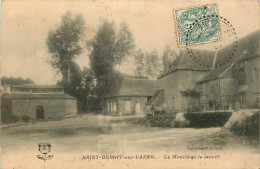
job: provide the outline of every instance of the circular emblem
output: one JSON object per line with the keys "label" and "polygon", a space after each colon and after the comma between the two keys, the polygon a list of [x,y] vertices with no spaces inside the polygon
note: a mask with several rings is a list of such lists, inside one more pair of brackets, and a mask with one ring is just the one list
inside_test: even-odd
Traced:
{"label": "circular emblem", "polygon": [[[237,38],[235,30],[233,26],[226,18],[220,17],[217,15],[208,15],[197,19],[191,24],[190,29],[187,30],[186,39],[186,48],[189,55],[196,63],[200,65],[209,68],[213,65],[208,63],[202,56],[204,56],[206,52],[210,51],[220,58],[214,59],[214,66],[219,67],[224,65],[230,61],[234,56],[236,51],[237,45]],[[200,39],[211,37],[215,34],[218,34],[221,33],[221,38],[219,41],[209,42],[202,45],[191,45],[193,41],[199,38]],[[221,24],[221,31],[220,33],[218,29],[214,29],[214,24],[218,23],[218,20]]]}

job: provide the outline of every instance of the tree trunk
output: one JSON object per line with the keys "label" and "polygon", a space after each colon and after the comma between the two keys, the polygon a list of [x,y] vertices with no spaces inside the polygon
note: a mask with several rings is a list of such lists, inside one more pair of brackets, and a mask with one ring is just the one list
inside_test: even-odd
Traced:
{"label": "tree trunk", "polygon": [[68,86],[70,86],[70,63],[69,61],[68,72]]}

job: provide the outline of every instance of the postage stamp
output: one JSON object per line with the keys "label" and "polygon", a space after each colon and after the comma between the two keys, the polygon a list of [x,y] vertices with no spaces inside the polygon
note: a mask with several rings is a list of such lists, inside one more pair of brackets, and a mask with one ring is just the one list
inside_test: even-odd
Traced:
{"label": "postage stamp", "polygon": [[[211,19],[214,18],[218,18],[218,8],[217,4],[212,4],[210,5],[200,6],[192,8],[178,9],[174,11],[175,20],[177,32],[178,45],[179,47],[183,47],[189,45],[193,45],[205,43],[213,42],[221,40],[221,32],[220,28],[219,21],[218,19]],[[187,44],[187,36],[186,38],[187,33],[191,31],[194,27],[194,26],[200,24],[193,31],[192,37],[189,42],[189,44]],[[198,21],[203,19],[203,22],[198,23]]]}

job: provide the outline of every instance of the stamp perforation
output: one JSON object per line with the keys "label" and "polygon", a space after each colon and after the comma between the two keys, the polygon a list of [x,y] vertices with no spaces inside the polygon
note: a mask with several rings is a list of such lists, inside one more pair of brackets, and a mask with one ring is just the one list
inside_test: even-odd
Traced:
{"label": "stamp perforation", "polygon": [[[179,44],[178,35],[178,30],[177,32],[178,28],[177,24],[178,20],[177,22],[175,12],[177,10],[187,9],[199,7],[212,5],[216,5],[217,7],[217,15],[219,15],[219,11],[218,4],[216,3],[208,3],[204,4],[200,4],[191,6],[184,8],[173,8],[173,17],[174,21],[175,29],[176,42],[178,48],[186,48],[185,44],[184,46],[180,46]],[[207,42],[201,43],[191,44],[188,46],[198,46],[202,44],[207,44],[217,42],[222,40],[222,38],[218,39],[220,40]],[[222,33],[221,24],[219,24],[220,35]],[[220,36],[221,38],[221,35]]]}

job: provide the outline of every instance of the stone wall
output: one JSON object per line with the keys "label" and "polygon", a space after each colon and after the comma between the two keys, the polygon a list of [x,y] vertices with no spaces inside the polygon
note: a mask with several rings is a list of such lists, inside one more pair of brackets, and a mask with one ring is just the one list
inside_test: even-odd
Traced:
{"label": "stone wall", "polygon": [[14,115],[20,117],[24,116],[28,116],[35,120],[36,116],[36,107],[39,106],[43,106],[44,110],[44,117],[45,119],[52,118],[58,118],[76,116],[77,114],[77,106],[76,99],[11,99],[11,105],[10,103],[9,114],[10,112]]}
{"label": "stone wall", "polygon": [[[260,57],[259,57],[252,59],[245,62],[245,67],[246,85],[243,87],[245,87],[246,97],[246,103],[247,107],[252,107],[257,104],[260,105],[260,100],[257,99],[258,96],[259,98],[260,92],[260,69]],[[242,92],[241,90],[240,92]]]}
{"label": "stone wall", "polygon": [[165,95],[166,111],[169,112],[186,112],[188,104],[188,99],[184,96],[182,96],[181,91],[183,91],[189,89],[196,89],[196,82],[198,79],[205,71],[200,71],[182,70],[178,70],[174,72],[160,79],[159,79],[161,87],[162,88],[164,89]]}
{"label": "stone wall", "polygon": [[238,101],[236,97],[236,92],[237,88],[236,79],[228,77],[224,79],[218,79],[209,81],[204,83],[199,86],[203,88],[200,90],[202,94],[201,101],[199,102],[203,103],[204,107],[204,110],[209,110],[210,108],[208,104],[211,101],[215,102],[213,110],[214,108],[215,110],[215,106],[222,109],[233,109],[236,102]]}

